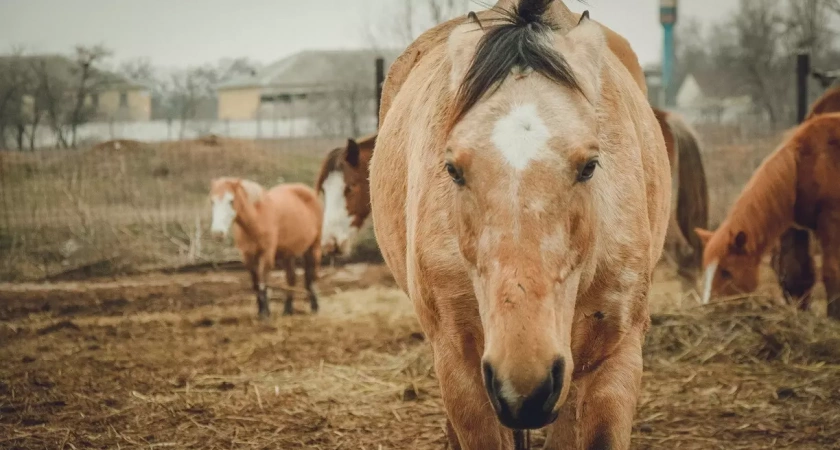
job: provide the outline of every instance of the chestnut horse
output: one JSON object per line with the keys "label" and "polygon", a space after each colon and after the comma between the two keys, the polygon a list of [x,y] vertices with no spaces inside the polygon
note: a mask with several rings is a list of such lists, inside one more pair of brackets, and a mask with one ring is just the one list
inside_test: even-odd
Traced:
{"label": "chestnut horse", "polygon": [[[810,302],[810,294],[816,282],[816,266],[810,252],[811,242],[810,232],[806,229],[801,229],[793,227],[787,230],[779,239],[778,245],[773,246],[771,253],[771,266],[775,273],[778,281],[784,292],[787,300],[796,303],[801,310],[809,310]],[[806,121],[818,115],[835,112],[840,112],[840,82],[835,82],[812,106],[806,117]]]}
{"label": "chestnut horse", "polygon": [[[546,448],[628,448],[642,374],[641,346],[649,324],[647,296],[654,267],[662,253],[670,206],[669,164],[661,131],[641,89],[609,45],[607,31],[584,16],[579,23],[561,0],[500,1],[493,9],[460,20],[446,39],[435,39],[409,70],[397,65],[408,76],[389,103],[370,164],[371,202],[374,227],[381,251],[398,284],[412,298],[422,328],[431,343],[453,447],[464,449],[508,449],[514,444],[510,430],[550,426]],[[574,383],[574,400],[567,401]]]}
{"label": "chestnut horse", "polygon": [[794,225],[814,231],[820,243],[823,254],[823,279],[828,297],[828,316],[840,320],[840,192],[836,181],[840,176],[840,112],[815,116],[798,127],[777,150],[767,157],[753,175],[721,226],[714,232],[698,229],[697,233],[704,242],[704,302],[708,302],[712,294],[752,293],[757,287],[759,267],[763,253],[790,227]]}
{"label": "chestnut horse", "polygon": [[[322,211],[315,192],[306,185],[294,183],[278,185],[265,192],[255,183],[235,178],[224,177],[215,179],[211,183],[210,197],[213,209],[211,231],[218,237],[225,237],[232,226],[235,244],[240,252],[243,263],[251,275],[252,285],[257,294],[258,313],[261,318],[269,317],[269,295],[267,287],[268,276],[277,263],[283,263],[288,285],[293,288],[296,284],[295,257],[304,257],[305,285],[313,312],[318,311],[318,299],[314,286],[321,257],[320,238]],[[288,290],[283,314],[292,314],[293,291]]]}
{"label": "chestnut horse", "polygon": [[322,164],[315,186],[324,206],[324,220],[322,232],[322,247],[324,255],[347,255],[352,248],[355,238],[370,213],[369,174],[369,165],[376,139],[376,133],[358,140],[349,139],[344,147],[338,147],[329,152]]}

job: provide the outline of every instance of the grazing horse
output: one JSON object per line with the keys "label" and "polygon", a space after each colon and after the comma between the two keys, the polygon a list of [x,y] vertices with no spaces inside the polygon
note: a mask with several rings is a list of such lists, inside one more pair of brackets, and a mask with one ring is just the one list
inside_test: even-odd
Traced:
{"label": "grazing horse", "polygon": [[671,167],[672,191],[670,222],[665,247],[674,259],[685,286],[694,289],[701,268],[703,245],[693,229],[708,227],[709,205],[708,189],[704,167],[702,162],[699,141],[693,129],[680,117],[674,113],[653,108],[653,110],[662,131]]}
{"label": "grazing horse", "polygon": [[324,207],[324,219],[322,233],[322,248],[325,255],[344,255],[348,254],[360,229],[370,213],[369,174],[369,165],[376,139],[376,133],[358,140],[349,139],[344,147],[338,147],[332,150],[323,161],[316,184],[316,190],[322,199]]}
{"label": "grazing horse", "polygon": [[763,253],[790,227],[794,225],[814,231],[821,245],[823,256],[823,279],[828,297],[828,316],[840,320],[840,190],[836,181],[840,176],[840,112],[817,116],[805,122],[789,134],[784,143],[765,159],[753,175],[720,227],[714,232],[698,229],[697,233],[704,243],[704,303],[709,301],[712,294],[752,293],[757,287],[759,267]]}
{"label": "grazing horse", "polygon": [[655,264],[662,254],[670,205],[669,163],[661,130],[640,86],[610,47],[608,32],[585,16],[579,21],[560,0],[500,1],[493,9],[461,19],[444,38],[434,38],[421,58],[411,57],[401,87],[391,92],[370,167],[371,202],[375,233],[384,257],[398,284],[412,299],[422,327],[432,347],[435,370],[440,381],[451,445],[461,449],[510,449],[515,442],[509,429],[520,430],[550,426],[546,448],[627,449],[642,375],[641,347],[649,322],[647,297]]}
{"label": "grazing horse", "polygon": [[[294,183],[282,184],[265,191],[255,183],[235,178],[224,177],[215,179],[211,183],[210,197],[213,213],[211,231],[218,237],[225,237],[232,226],[234,239],[245,266],[251,276],[253,289],[257,292],[258,315],[263,319],[269,316],[269,295],[267,287],[268,276],[276,264],[283,264],[288,285],[293,288],[296,283],[294,263],[296,257],[304,257],[305,285],[313,312],[318,311],[318,299],[314,286],[321,257],[320,239],[322,211],[315,192],[306,185]],[[283,314],[292,314],[293,291],[288,290]]]}
{"label": "grazing horse", "polygon": [[[816,282],[816,266],[810,251],[811,242],[810,233],[807,229],[791,227],[779,239],[778,245],[773,246],[771,253],[771,266],[775,273],[778,281],[784,292],[787,300],[796,303],[801,310],[808,310],[810,305],[810,294]],[[835,82],[812,106],[806,118],[807,121],[821,114],[840,112],[840,82]]]}

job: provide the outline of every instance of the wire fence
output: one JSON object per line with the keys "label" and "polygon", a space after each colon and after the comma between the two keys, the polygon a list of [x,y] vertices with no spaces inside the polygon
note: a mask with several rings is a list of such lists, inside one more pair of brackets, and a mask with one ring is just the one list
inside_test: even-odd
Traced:
{"label": "wire fence", "polygon": [[[149,269],[233,260],[239,257],[230,242],[217,242],[208,236],[210,213],[208,195],[210,179],[220,176],[236,176],[250,179],[268,187],[284,182],[300,182],[313,185],[323,158],[329,150],[344,143],[347,137],[316,137],[269,139],[242,139],[211,136],[178,141],[150,142],[121,139],[108,141],[76,150],[0,151],[0,280],[39,279],[72,275],[109,275]],[[745,135],[742,127],[697,126],[703,147],[703,158],[710,191],[712,224],[718,224],[756,167],[780,142],[780,133]]]}
{"label": "wire fence", "polygon": [[322,159],[329,150],[345,142],[345,138],[291,138],[271,140],[243,140],[213,137],[171,142],[148,143],[130,140],[113,140],[79,150],[43,150],[32,152],[0,151],[0,280],[37,279],[75,271],[91,274],[113,274],[153,267],[171,267],[202,262],[230,260],[237,256],[229,242],[215,242],[207,237],[210,215],[208,195],[210,179],[220,176],[237,176],[253,180],[267,187],[283,182],[314,183]]}

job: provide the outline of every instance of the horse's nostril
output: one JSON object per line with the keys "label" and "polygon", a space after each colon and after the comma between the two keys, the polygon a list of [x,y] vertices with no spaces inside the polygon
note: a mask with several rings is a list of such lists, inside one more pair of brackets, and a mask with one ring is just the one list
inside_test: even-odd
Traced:
{"label": "horse's nostril", "polygon": [[551,411],[559,398],[562,391],[564,382],[565,362],[562,357],[556,358],[551,370],[552,386],[552,395],[548,398],[544,408],[547,411]]}
{"label": "horse's nostril", "polygon": [[[484,381],[490,400],[502,424],[509,428],[518,429],[531,429],[540,428],[552,422],[557,417],[554,408],[562,392],[564,383],[565,362],[563,358],[557,357],[541,383],[531,393],[523,397],[506,398],[504,392],[510,389],[500,389],[503,382],[498,379],[492,366],[486,362],[482,365]],[[510,397],[509,391],[506,397]]]}
{"label": "horse's nostril", "polygon": [[503,408],[498,394],[498,386],[497,388],[493,368],[489,363],[485,362],[481,365],[483,366],[484,383],[490,399],[497,413]]}

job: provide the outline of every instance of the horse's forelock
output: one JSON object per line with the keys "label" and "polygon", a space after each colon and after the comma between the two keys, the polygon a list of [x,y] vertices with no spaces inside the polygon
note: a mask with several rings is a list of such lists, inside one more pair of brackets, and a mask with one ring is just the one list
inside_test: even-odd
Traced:
{"label": "horse's forelock", "polygon": [[560,27],[552,22],[548,14],[549,7],[553,0],[523,0],[510,9],[495,7],[491,9],[499,14],[495,18],[487,20],[488,26],[480,25],[486,31],[479,41],[471,62],[457,91],[451,125],[460,120],[486,93],[495,89],[506,79],[515,67],[529,68],[558,84],[582,92],[579,82],[565,57],[552,46],[546,44],[547,38]]}

